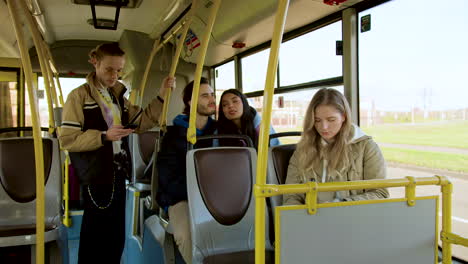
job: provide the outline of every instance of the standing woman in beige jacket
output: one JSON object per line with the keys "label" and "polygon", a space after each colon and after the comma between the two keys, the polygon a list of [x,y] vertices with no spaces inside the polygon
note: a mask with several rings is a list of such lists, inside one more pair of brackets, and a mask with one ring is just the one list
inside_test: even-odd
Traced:
{"label": "standing woman in beige jacket", "polygon": [[[386,178],[386,165],[380,149],[370,136],[365,135],[360,128],[351,122],[350,107],[345,97],[335,89],[323,88],[316,93],[308,107],[304,122],[304,129],[296,150],[291,158],[287,175],[286,184],[301,184],[310,181],[314,181],[319,183],[330,182],[382,179]],[[318,197],[319,203],[387,198],[389,195],[387,189],[367,189],[365,190],[356,190],[332,192],[319,192]],[[305,204],[305,194],[290,194],[283,197],[284,204]]]}
{"label": "standing woman in beige jacket", "polygon": [[166,77],[157,97],[144,109],[129,102],[124,96],[126,88],[118,79],[124,67],[125,61],[124,51],[119,47],[118,43],[105,43],[98,46],[89,53],[90,61],[95,70],[88,75],[85,83],[71,92],[68,97],[63,110],[61,130],[59,137],[62,148],[68,151],[75,171],[80,180],[80,186],[82,191],[84,212],[81,225],[78,258],[78,263],[120,263],[125,241],[125,213],[126,193],[125,180],[130,177],[131,163],[128,135],[134,132],[143,132],[157,125],[163,105],[163,98],[166,92],[174,86],[174,78]]}

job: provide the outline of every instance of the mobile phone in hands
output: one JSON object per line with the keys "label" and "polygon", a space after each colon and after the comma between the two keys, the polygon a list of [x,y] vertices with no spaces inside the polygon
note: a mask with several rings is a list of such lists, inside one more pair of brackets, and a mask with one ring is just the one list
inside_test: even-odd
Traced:
{"label": "mobile phone in hands", "polygon": [[138,124],[128,123],[130,124],[125,125],[124,128],[125,129],[136,129],[138,126]]}

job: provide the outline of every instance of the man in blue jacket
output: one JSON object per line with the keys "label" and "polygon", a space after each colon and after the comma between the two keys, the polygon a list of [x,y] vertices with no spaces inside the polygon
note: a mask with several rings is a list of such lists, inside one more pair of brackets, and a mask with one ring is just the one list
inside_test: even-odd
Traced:
{"label": "man in blue jacket", "polygon": [[[166,133],[163,138],[158,155],[157,164],[159,179],[157,197],[158,205],[167,210],[173,228],[175,241],[178,246],[182,256],[187,264],[192,262],[192,254],[191,235],[189,221],[187,197],[186,164],[187,142],[186,136],[189,124],[189,120],[191,100],[194,82],[192,81],[184,88],[183,95],[184,109],[182,114],[177,116],[173,121],[173,126],[169,126]],[[216,108],[215,95],[206,78],[201,77],[200,86],[197,108],[197,117],[196,122],[197,136],[214,134],[215,128],[215,121],[210,117],[215,114]],[[206,140],[197,143],[194,148],[209,147],[213,144],[210,140]]]}

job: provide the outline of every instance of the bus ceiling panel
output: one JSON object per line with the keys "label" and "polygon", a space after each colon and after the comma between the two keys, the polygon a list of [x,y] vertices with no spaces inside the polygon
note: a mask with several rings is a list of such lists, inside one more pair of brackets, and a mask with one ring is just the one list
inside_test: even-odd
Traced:
{"label": "bus ceiling panel", "polygon": [[[7,5],[6,5],[5,1],[0,1],[0,58],[20,58],[18,46],[16,40],[16,36],[14,31],[13,22],[10,16]],[[25,35],[29,45],[33,42],[29,37]],[[23,28],[26,29],[26,27]]]}
{"label": "bus ceiling panel", "polygon": [[[190,4],[190,0],[160,0],[156,1],[148,0],[141,0],[141,3],[135,8],[121,8],[117,28],[116,30],[96,29],[86,21],[93,18],[90,5],[75,4],[71,1],[41,0],[41,4],[47,21],[57,40],[81,39],[92,40],[118,41],[124,30],[131,30],[157,36],[156,32],[163,32],[184,9]],[[105,19],[114,20],[116,11],[116,8],[111,6],[96,6],[96,17],[99,19]]]}
{"label": "bus ceiling panel", "polygon": [[29,9],[33,15],[34,19],[36,20],[38,27],[39,30],[47,43],[51,43],[55,42],[55,37],[49,29],[49,28],[45,19],[44,14],[38,1],[40,0],[25,0]]}
{"label": "bus ceiling panel", "polygon": [[[205,62],[207,66],[215,65],[228,59],[239,53],[268,41],[271,39],[273,31],[272,25],[274,24],[275,15],[277,4],[276,0],[253,1],[247,0],[241,0],[237,1],[223,1],[214,26]],[[291,0],[288,13],[293,15],[288,16],[285,27],[285,33],[318,20],[362,1],[363,0],[349,0],[342,4],[336,6],[324,5],[323,0]],[[204,6],[199,9],[191,27],[197,38],[199,38],[205,28],[206,18],[209,11],[209,1],[206,1]],[[183,58],[190,62],[195,62],[197,50],[190,52],[190,47],[186,47],[185,51],[189,50],[188,54],[183,54]],[[243,48],[232,48],[234,42],[241,42],[247,45]]]}
{"label": "bus ceiling panel", "polygon": [[191,5],[192,1],[190,0],[158,0],[160,7],[156,12],[158,13],[154,15],[153,27],[149,34],[150,38],[155,39],[161,36],[182,13]]}
{"label": "bus ceiling panel", "polygon": [[[58,41],[51,45],[50,49],[58,71],[62,75],[74,76],[75,75],[85,75],[93,70],[92,65],[88,61],[88,53],[99,44],[103,43],[103,41],[83,40],[65,40],[63,41]],[[32,67],[34,72],[40,72],[40,67],[36,50],[33,46],[29,51],[31,58]]]}

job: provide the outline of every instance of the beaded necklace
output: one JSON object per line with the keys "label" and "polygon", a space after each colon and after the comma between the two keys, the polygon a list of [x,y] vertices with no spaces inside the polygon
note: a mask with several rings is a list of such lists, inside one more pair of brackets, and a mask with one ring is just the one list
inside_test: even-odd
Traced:
{"label": "beaded necklace", "polygon": [[[113,125],[117,125],[121,124],[120,113],[117,108],[117,107],[114,103],[112,98],[112,94],[104,88],[102,84],[98,81],[98,82],[101,87],[101,89],[97,89],[102,102],[105,106],[106,108],[112,112],[113,120]],[[87,187],[88,193],[93,204],[99,209],[103,210],[109,208],[112,203],[114,197],[115,189],[115,180],[116,176],[114,175],[116,174],[114,171],[112,186],[112,191],[111,196],[107,205],[103,206],[98,205],[96,201],[94,199],[91,193],[90,183]]]}

